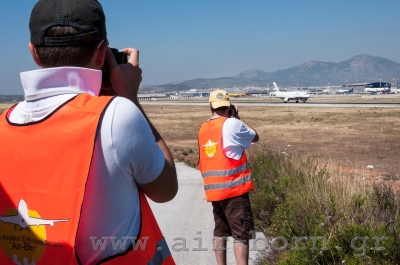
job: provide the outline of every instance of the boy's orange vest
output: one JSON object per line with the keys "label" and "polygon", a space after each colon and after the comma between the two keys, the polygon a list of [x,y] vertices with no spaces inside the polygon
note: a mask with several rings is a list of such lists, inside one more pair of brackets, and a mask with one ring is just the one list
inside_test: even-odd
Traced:
{"label": "boy's orange vest", "polygon": [[240,159],[236,160],[226,157],[222,151],[222,127],[227,118],[221,117],[204,122],[200,129],[198,138],[199,150],[199,168],[203,178],[206,197],[207,201],[218,201],[238,196],[248,192],[254,188],[254,186],[246,154],[244,150]]}
{"label": "boy's orange vest", "polygon": [[[0,169],[0,264],[81,264],[75,252],[75,240],[78,229],[87,180],[91,163],[96,136],[102,116],[112,97],[93,97],[86,94],[80,94],[41,121],[24,124],[13,124],[8,121],[9,110],[0,115],[0,148],[2,155]],[[103,264],[174,264],[173,260],[165,240],[143,193],[139,191],[141,210],[141,229],[137,239],[146,242],[146,246],[132,247],[124,253],[108,258]],[[87,244],[92,244],[89,238]]]}

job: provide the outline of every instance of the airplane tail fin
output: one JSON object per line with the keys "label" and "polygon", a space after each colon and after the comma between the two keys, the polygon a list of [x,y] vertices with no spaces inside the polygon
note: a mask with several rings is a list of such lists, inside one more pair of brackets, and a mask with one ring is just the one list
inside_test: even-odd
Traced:
{"label": "airplane tail fin", "polygon": [[275,82],[273,82],[273,86],[275,91],[279,91],[279,89]]}
{"label": "airplane tail fin", "polygon": [[25,217],[28,217],[28,209],[27,204],[22,198],[19,202],[18,207],[18,214]]}

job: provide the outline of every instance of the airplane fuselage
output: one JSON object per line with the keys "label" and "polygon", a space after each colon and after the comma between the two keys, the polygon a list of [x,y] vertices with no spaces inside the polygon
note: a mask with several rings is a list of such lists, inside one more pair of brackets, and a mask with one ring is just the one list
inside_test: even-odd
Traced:
{"label": "airplane fuselage", "polygon": [[309,98],[309,94],[306,92],[297,92],[299,91],[288,92],[274,91],[275,97],[283,99],[283,101],[286,103],[290,101],[288,100],[296,100],[297,103],[299,99],[300,100],[304,102]]}
{"label": "airplane fuselage", "polygon": [[366,88],[365,87],[364,92],[388,92],[391,90],[387,88]]}
{"label": "airplane fuselage", "polygon": [[289,91],[285,92],[279,91],[279,89],[275,82],[273,82],[273,86],[274,88],[273,92],[270,93],[270,96],[275,96],[275,97],[283,99],[284,103],[290,102],[288,101],[291,100],[296,100],[296,103],[300,102],[298,101],[300,100],[304,102],[304,104],[309,97],[309,96],[308,92],[300,91]]}

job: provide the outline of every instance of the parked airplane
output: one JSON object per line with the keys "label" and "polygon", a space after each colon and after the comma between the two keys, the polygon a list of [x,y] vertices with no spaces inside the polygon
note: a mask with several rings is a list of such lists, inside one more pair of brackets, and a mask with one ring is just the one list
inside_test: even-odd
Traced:
{"label": "parked airplane", "polygon": [[336,93],[339,94],[348,94],[354,92],[354,88],[353,87],[349,89],[338,90]]}
{"label": "parked airplane", "polygon": [[22,228],[26,228],[29,226],[34,226],[47,225],[54,226],[54,223],[59,222],[67,222],[70,220],[68,219],[44,219],[32,217],[31,218],[28,214],[28,208],[26,202],[22,199],[21,199],[18,205],[18,212],[16,215],[8,216],[0,216],[0,221],[6,223],[10,223],[18,225]]}
{"label": "parked airplane", "polygon": [[300,99],[301,100],[305,103],[309,96],[308,92],[298,91],[291,91],[285,92],[279,91],[279,89],[275,82],[273,82],[273,92],[270,93],[271,96],[275,96],[275,97],[283,99],[284,103],[290,102],[288,101],[291,100],[296,100],[296,103],[298,103]]}
{"label": "parked airplane", "polygon": [[230,93],[228,92],[229,97],[235,97],[233,98],[243,97],[247,95],[244,93]]}
{"label": "parked airplane", "polygon": [[369,93],[383,92],[388,91],[383,88],[365,88],[363,91],[363,92],[368,93]]}
{"label": "parked airplane", "polygon": [[372,83],[365,85],[364,93],[365,92],[370,92],[368,93],[375,92],[390,92],[391,90],[391,84],[387,83],[379,82],[374,82],[376,83]]}

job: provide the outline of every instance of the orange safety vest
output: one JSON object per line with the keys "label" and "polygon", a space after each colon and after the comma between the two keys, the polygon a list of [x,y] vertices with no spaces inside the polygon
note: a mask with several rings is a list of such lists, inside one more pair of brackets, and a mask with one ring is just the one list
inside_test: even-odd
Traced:
{"label": "orange safety vest", "polygon": [[200,129],[198,137],[199,151],[199,168],[203,178],[206,197],[207,201],[218,201],[238,196],[248,192],[254,188],[254,186],[246,154],[244,150],[240,159],[236,160],[226,157],[222,151],[222,127],[227,118],[221,117],[204,122]]}
{"label": "orange safety vest", "polygon": [[[0,118],[0,149],[3,153],[0,169],[0,264],[66,264],[73,265],[81,263],[76,255],[75,244],[87,180],[91,164],[96,136],[104,111],[113,98],[109,97],[93,97],[86,94],[80,94],[63,105],[43,120],[24,124],[13,124],[7,119],[12,110],[4,111]],[[138,240],[145,242],[145,246],[137,244],[123,253],[108,258],[100,263],[105,264],[175,264],[165,241],[144,194],[140,190],[141,224]],[[88,238],[88,244],[92,243]]]}

